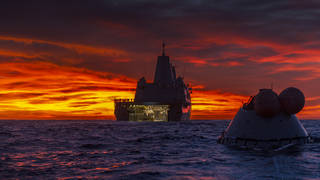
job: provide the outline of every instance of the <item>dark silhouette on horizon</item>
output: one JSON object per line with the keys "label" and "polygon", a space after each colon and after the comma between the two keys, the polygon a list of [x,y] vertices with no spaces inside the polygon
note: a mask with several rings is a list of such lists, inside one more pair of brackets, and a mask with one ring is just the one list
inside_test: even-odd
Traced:
{"label": "dark silhouette on horizon", "polygon": [[191,89],[184,82],[182,77],[176,77],[175,67],[170,62],[170,58],[165,53],[165,43],[162,44],[162,56],[158,56],[158,58],[153,83],[148,83],[144,77],[143,77],[138,81],[134,100],[115,99],[115,115],[117,120],[128,121],[175,121],[190,120],[191,108],[191,96],[190,98]]}

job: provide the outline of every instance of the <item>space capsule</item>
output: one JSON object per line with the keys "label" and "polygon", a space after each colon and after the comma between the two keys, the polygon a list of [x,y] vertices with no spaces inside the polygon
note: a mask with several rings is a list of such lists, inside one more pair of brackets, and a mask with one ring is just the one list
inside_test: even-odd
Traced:
{"label": "space capsule", "polygon": [[288,145],[301,144],[311,142],[311,139],[307,132],[295,114],[299,112],[303,109],[305,102],[305,98],[302,92],[298,88],[290,87],[281,92],[279,96],[271,89],[261,89],[257,95],[251,97],[247,103],[244,103],[226,129],[218,139],[218,143],[230,145],[236,145],[249,147],[268,148],[280,148]]}

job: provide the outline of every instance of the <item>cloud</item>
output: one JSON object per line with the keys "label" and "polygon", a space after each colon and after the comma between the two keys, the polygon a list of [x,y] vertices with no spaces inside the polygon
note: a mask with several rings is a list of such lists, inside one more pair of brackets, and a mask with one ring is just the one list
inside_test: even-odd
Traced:
{"label": "cloud", "polygon": [[[116,97],[128,98],[133,96],[136,81],[121,75],[101,72],[95,72],[81,68],[67,67],[44,62],[13,62],[9,63],[0,63],[0,106],[5,106],[8,113],[2,113],[1,119],[9,119],[13,118],[18,119],[51,119],[55,118],[70,119],[82,116],[91,119],[109,117],[113,117],[113,103],[112,99]],[[14,112],[26,112],[26,115],[13,116]],[[75,91],[66,91],[71,88],[77,89]],[[78,112],[74,114],[70,114],[70,112]],[[59,114],[54,116],[54,113]]]}
{"label": "cloud", "polygon": [[[318,22],[320,3],[316,1],[256,1],[252,0],[240,1],[201,0],[197,1],[130,1],[126,0],[114,1],[96,0],[89,3],[85,0],[71,1],[43,1],[37,0],[26,2],[12,0],[2,2],[0,9],[1,28],[0,33],[0,70],[1,94],[8,94],[14,107],[21,107],[38,110],[44,113],[52,107],[59,112],[74,112],[85,111],[93,113],[112,114],[112,97],[119,96],[127,98],[133,98],[136,79],[144,76],[149,80],[153,79],[157,55],[161,55],[161,44],[164,39],[167,45],[166,50],[177,70],[177,74],[183,76],[186,82],[207,88],[194,93],[206,92],[201,95],[211,100],[206,102],[195,95],[194,113],[200,119],[216,113],[221,114],[213,117],[231,117],[232,110],[239,106],[240,101],[222,93],[226,92],[245,97],[254,94],[257,90],[274,84],[279,90],[291,86],[295,86],[303,90],[307,98],[317,97],[320,81],[319,73],[320,65],[319,30],[320,26]],[[222,96],[228,97],[226,102],[233,108],[218,110],[218,99],[226,99]],[[92,101],[93,97],[99,103],[76,107],[70,107],[73,102]],[[41,96],[19,97],[18,93],[22,94],[35,93],[45,93]],[[307,106],[317,106],[318,101],[307,102]],[[14,100],[14,96],[21,99],[20,103]],[[220,92],[224,95],[218,93],[208,96],[211,92]],[[207,111],[198,108],[201,107],[208,107]],[[43,109],[39,109],[39,104],[44,104]],[[109,103],[104,105],[100,104],[105,100]],[[320,113],[314,110],[314,116]],[[225,103],[220,107],[227,107]],[[55,105],[50,105],[50,100]]]}
{"label": "cloud", "polygon": [[19,92],[10,92],[8,93],[0,93],[0,101],[15,100],[23,99],[27,99],[31,98],[38,97],[45,95],[47,95],[47,93],[35,93],[29,92],[31,93]]}
{"label": "cloud", "polygon": [[[0,36],[0,41],[7,41],[8,43],[12,42],[17,43],[16,48],[19,47],[18,43],[22,43],[25,51],[26,47],[33,48],[33,54],[39,54],[43,56],[44,52],[48,52],[44,55],[50,55],[50,52],[58,52],[63,50],[64,49],[70,51],[74,51],[79,54],[90,54],[104,56],[108,56],[116,58],[121,58],[119,59],[123,61],[124,57],[128,56],[127,55],[125,51],[119,49],[103,47],[91,46],[81,44],[52,41],[37,39],[27,38],[23,38],[8,36]],[[29,55],[25,53],[21,52],[11,52],[8,50],[2,50],[1,52],[0,50],[0,55],[11,56],[24,57],[29,58],[33,58],[36,56]],[[28,53],[32,55],[32,51]],[[126,61],[131,61],[128,59],[126,59]],[[5,42],[1,43],[5,44]],[[39,50],[41,51],[36,51]]]}
{"label": "cloud", "polygon": [[[0,111],[1,119],[85,119],[114,119],[113,113],[114,109],[113,98],[121,98],[132,99],[134,96],[134,91],[136,84],[136,80],[120,75],[103,72],[98,72],[80,68],[61,66],[45,62],[33,62],[22,62],[0,63],[0,106],[2,110]],[[192,119],[229,119],[233,117],[243,102],[246,102],[249,97],[246,95],[232,93],[219,90],[211,90],[202,85],[195,85],[192,94]],[[318,112],[318,96],[313,97],[307,97],[307,104],[305,110],[301,113],[303,117],[315,117]],[[17,116],[13,115],[20,114]]]}
{"label": "cloud", "polygon": [[197,88],[199,89],[193,91],[192,98],[192,118],[195,119],[229,119],[233,117],[237,111],[248,98],[247,96],[240,95],[224,92],[216,91],[201,89]]}

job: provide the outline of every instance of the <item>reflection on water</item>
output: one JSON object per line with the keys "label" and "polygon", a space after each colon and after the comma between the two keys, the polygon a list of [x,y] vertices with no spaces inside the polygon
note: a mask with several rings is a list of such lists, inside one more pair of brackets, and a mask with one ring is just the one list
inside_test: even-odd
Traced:
{"label": "reflection on water", "polygon": [[[227,121],[196,121],[177,123],[154,123],[150,122],[146,123],[103,121],[0,121],[0,179],[80,179],[84,178],[95,179],[218,179],[320,179],[320,147],[318,143],[306,145],[302,147],[296,147],[280,152],[262,152],[224,146],[216,143],[217,138],[228,123]],[[307,130],[312,132],[313,136],[320,137],[320,121],[303,121]]]}

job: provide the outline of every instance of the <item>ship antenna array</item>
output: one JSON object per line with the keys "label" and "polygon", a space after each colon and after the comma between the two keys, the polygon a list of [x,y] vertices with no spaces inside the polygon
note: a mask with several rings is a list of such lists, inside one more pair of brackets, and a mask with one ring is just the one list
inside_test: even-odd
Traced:
{"label": "ship antenna array", "polygon": [[165,56],[165,42],[163,40],[162,47],[162,56]]}

